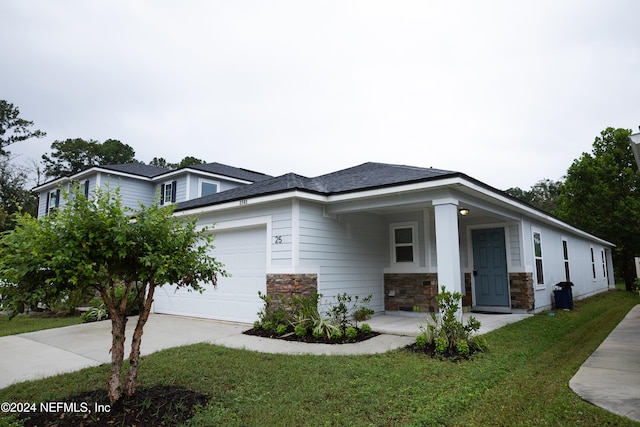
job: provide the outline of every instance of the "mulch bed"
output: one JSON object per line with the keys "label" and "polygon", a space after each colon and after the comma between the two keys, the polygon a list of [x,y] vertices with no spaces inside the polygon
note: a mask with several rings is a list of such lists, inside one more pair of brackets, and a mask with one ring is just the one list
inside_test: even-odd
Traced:
{"label": "mulch bed", "polygon": [[339,344],[354,343],[364,341],[379,335],[381,335],[377,332],[372,331],[366,334],[359,329],[357,335],[354,339],[350,340],[345,337],[338,339],[327,338],[326,336],[319,338],[317,338],[310,334],[300,337],[295,334],[292,327],[283,335],[279,336],[273,331],[265,330],[261,328],[253,328],[243,332],[242,334],[283,340],[288,341],[294,341],[308,343]]}
{"label": "mulch bed", "polygon": [[24,420],[24,426],[55,427],[95,427],[132,426],[142,427],[153,426],[173,426],[183,423],[192,417],[196,408],[207,404],[209,396],[176,386],[158,386],[138,389],[133,397],[126,400],[118,408],[110,408],[106,389],[87,392],[60,400],[68,406],[60,412],[47,412],[21,413],[18,418]]}

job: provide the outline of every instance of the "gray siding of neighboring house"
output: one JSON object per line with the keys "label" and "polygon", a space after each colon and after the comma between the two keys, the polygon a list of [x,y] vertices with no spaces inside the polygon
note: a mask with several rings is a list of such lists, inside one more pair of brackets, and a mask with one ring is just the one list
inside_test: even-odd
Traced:
{"label": "gray siding of neighboring house", "polygon": [[217,193],[222,192],[243,185],[247,185],[227,180],[218,177],[212,178],[208,176],[194,173],[190,173],[185,176],[188,181],[188,187],[189,189],[186,201],[200,197],[200,186],[202,181],[213,182],[217,184],[218,188]]}
{"label": "gray siding of neighboring house", "polygon": [[119,188],[122,205],[137,211],[139,207],[139,202],[145,205],[152,204],[154,196],[153,185],[151,182],[132,178],[109,174],[101,173],[99,187],[105,191]]}

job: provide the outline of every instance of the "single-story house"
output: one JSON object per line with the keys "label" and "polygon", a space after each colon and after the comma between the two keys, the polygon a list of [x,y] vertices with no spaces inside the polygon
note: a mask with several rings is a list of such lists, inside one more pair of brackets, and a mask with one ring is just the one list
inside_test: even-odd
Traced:
{"label": "single-story house", "polygon": [[215,256],[231,275],[201,294],[166,285],[155,291],[154,312],[244,322],[254,322],[263,304],[258,291],[269,295],[317,292],[328,298],[344,292],[362,297],[373,295],[370,305],[376,312],[433,311],[439,286],[464,294],[463,304],[476,310],[499,312],[535,312],[552,308],[555,284],[571,281],[575,300],[601,292],[613,286],[612,243],[589,234],[462,173],[431,168],[375,163],[368,163],[313,178],[291,173],[275,177],[215,163],[171,170],[137,164],[94,167],[73,176],[39,185],[41,216],[60,203],[58,189],[72,181],[83,184],[87,194],[98,185],[119,185],[124,202],[135,207],[139,201],[149,203],[159,191],[162,203],[176,203],[174,215],[195,215],[202,226],[215,225]]}

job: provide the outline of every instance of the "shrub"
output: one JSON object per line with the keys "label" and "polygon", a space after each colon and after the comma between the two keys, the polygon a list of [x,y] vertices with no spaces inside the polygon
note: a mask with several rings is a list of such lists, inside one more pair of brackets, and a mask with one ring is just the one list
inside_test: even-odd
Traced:
{"label": "shrub", "polygon": [[107,319],[109,316],[106,306],[103,301],[100,297],[93,297],[90,303],[91,305],[88,311],[84,312],[81,316],[82,321],[85,323],[103,320]]}
{"label": "shrub", "polygon": [[[284,307],[284,303],[282,300],[274,301],[274,297],[261,293],[259,290],[258,294],[264,303],[263,309],[258,314],[260,323],[263,324],[263,329],[272,329],[278,324],[285,324],[289,323],[287,313]],[[271,323],[273,327],[269,328],[264,327],[264,323]]]}
{"label": "shrub", "polygon": [[332,330],[330,334],[330,338],[337,340],[342,338],[343,337],[343,333],[341,328],[337,327]]}
{"label": "shrub", "polygon": [[[358,333],[357,324],[352,320],[368,318],[374,311],[363,305],[370,302],[372,296],[361,299],[357,296],[353,297],[345,293],[336,296],[334,301],[327,304],[328,308],[322,312],[319,308],[322,295],[316,292],[309,296],[301,296],[295,295],[288,298],[278,298],[258,292],[259,297],[265,302],[263,308],[257,313],[259,320],[254,323],[254,328],[274,332],[278,335],[283,335],[292,326],[296,336],[302,337],[310,333],[317,339],[324,337],[335,340],[345,337],[349,340],[357,338]],[[366,334],[371,334],[371,329],[368,325],[363,324],[362,331]]]}
{"label": "shrub", "polygon": [[365,334],[369,334],[373,331],[372,330],[369,324],[364,323],[366,324],[362,324],[360,328],[361,332]]}
{"label": "shrub", "polygon": [[344,333],[346,338],[350,340],[352,340],[356,338],[358,334],[358,330],[354,327],[350,326],[346,328]]}
{"label": "shrub", "polygon": [[428,342],[426,336],[423,334],[417,335],[415,343],[417,348],[422,349],[426,348]]}
{"label": "shrub", "polygon": [[372,295],[368,295],[367,297],[360,299],[358,295],[353,296],[343,293],[335,296],[335,302],[330,304],[330,307],[328,311],[330,315],[343,331],[350,325],[353,318],[356,322],[369,319],[374,312],[374,311],[365,305],[371,302]]}
{"label": "shrub", "polygon": [[480,327],[480,322],[471,316],[465,325],[457,318],[460,300],[462,296],[459,292],[451,293],[443,286],[436,298],[438,303],[439,315],[431,312],[426,325],[420,325],[421,332],[416,338],[415,344],[417,348],[424,349],[430,345],[434,346],[437,354],[442,355],[467,357],[474,352],[482,352],[487,350],[487,343],[483,337],[475,335]]}
{"label": "shrub", "polygon": [[299,337],[303,337],[307,335],[308,331],[306,327],[302,324],[299,324],[295,326],[294,331],[295,335]]}

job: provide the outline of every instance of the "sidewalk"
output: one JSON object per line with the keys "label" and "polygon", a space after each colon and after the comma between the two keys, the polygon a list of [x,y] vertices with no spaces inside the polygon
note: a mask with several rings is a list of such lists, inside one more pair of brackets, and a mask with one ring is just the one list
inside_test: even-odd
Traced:
{"label": "sidewalk", "polygon": [[569,383],[570,388],[583,399],[593,404],[616,414],[624,416],[636,421],[640,421],[640,304],[634,307],[590,357],[584,363]]}

